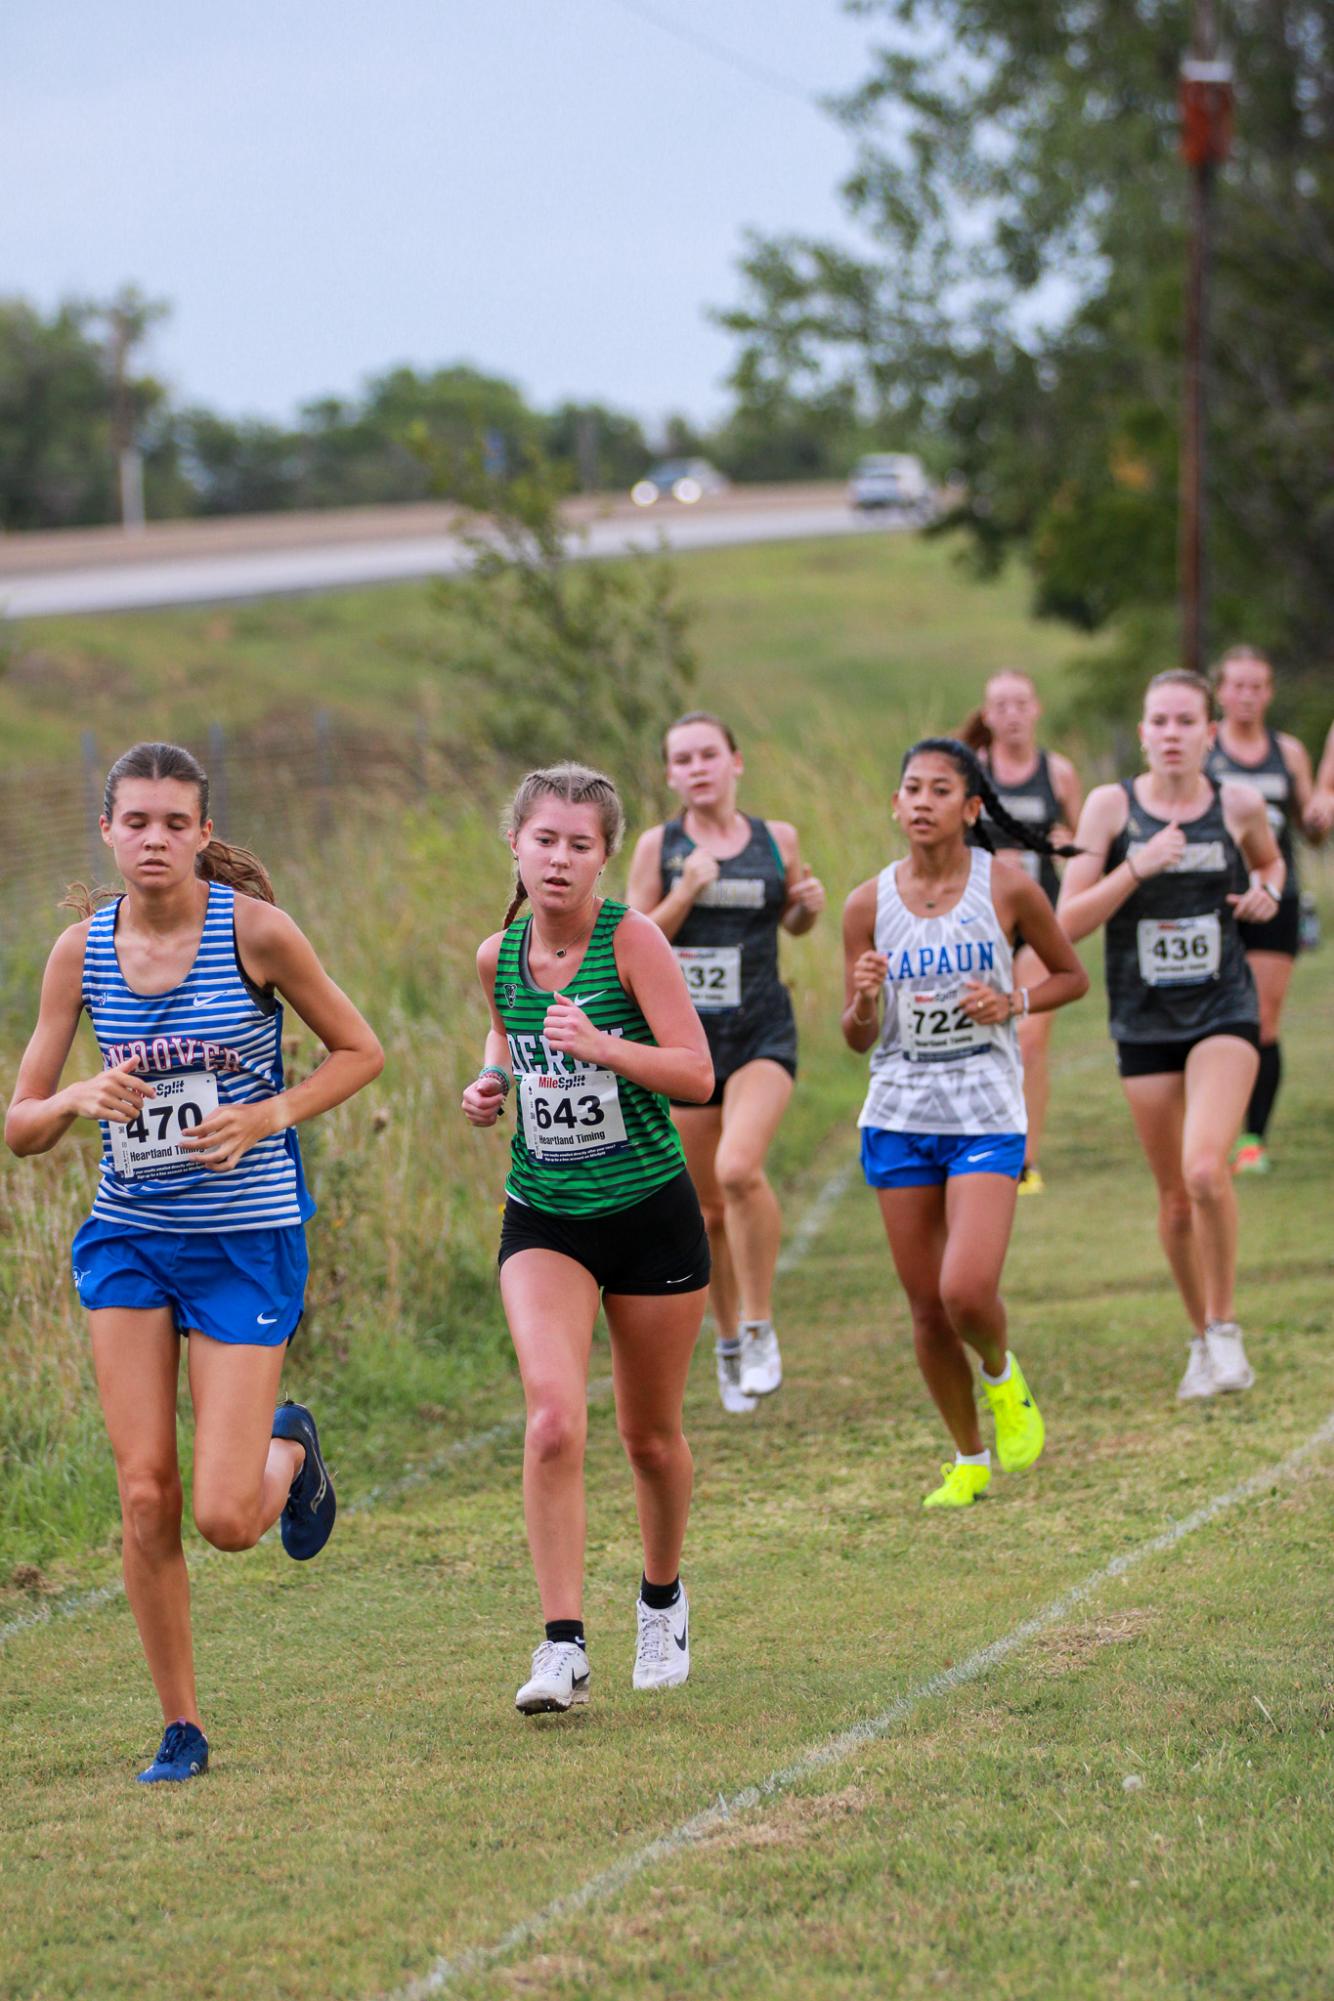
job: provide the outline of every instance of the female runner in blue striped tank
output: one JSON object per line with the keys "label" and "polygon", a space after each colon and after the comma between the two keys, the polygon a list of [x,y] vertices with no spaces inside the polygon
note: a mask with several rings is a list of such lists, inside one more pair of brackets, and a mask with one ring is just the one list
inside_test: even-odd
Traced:
{"label": "female runner in blue striped tank", "polygon": [[[336,1506],[313,1418],[299,1403],[275,1404],[285,1348],[302,1315],[307,1262],[303,1227],[312,1210],[293,1126],[349,1098],[382,1069],[378,1040],[289,916],[274,907],[272,885],[255,856],[212,838],[206,774],[187,750],[145,742],[118,759],[106,781],[101,829],[126,889],[96,909],[85,890],[74,905],[86,914],[59,937],[46,968],[37,1026],[23,1058],[4,1133],[15,1154],[48,1152],[79,1118],[99,1121],[104,1147],[93,1211],[73,1240],[73,1279],[90,1317],[93,1359],[121,1492],[124,1580],[167,1726],[156,1758],[138,1777],[148,1783],[192,1778],[209,1763],[195,1683],[176,1430],[180,1335],[189,1335],[189,1378],[195,1417],[193,1508],[199,1533],[220,1550],[250,1548],[280,1516],[285,1549],[297,1560],[316,1555],[331,1531]],[[284,1089],[280,991],[329,1052],[312,1077]],[[100,1074],[60,1086],[81,1011],[88,1012],[104,1061]]]}
{"label": "female runner in blue striped tank", "polygon": [[[877,1192],[895,1266],[909,1302],[918,1364],[956,1446],[955,1462],[942,1467],[942,1484],[924,1497],[925,1507],[968,1507],[990,1483],[990,1455],[980,1438],[968,1346],[979,1354],[1002,1469],[1015,1472],[1033,1464],[1044,1444],[1043,1422],[1009,1343],[999,1286],[1024,1158],[1025,1110],[1016,1020],[1076,1001],[1089,981],[1041,886],[1015,868],[994,868],[988,847],[971,847],[982,807],[1007,841],[1040,853],[1069,852],[1009,815],[972,752],[955,739],[919,741],[905,756],[893,810],[909,841],[909,855],[856,888],[844,911],[845,995],[841,1029],[850,1048],[871,1054],[870,1087],[860,1118],[863,1172]],[[1022,931],[1048,971],[1033,987],[1015,988],[1012,978],[1014,938]]]}

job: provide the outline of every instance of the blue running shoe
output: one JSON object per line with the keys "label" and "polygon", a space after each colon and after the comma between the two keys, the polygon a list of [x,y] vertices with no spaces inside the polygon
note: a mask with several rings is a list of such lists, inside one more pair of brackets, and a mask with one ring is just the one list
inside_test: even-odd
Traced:
{"label": "blue running shoe", "polygon": [[167,1726],[153,1762],[137,1775],[137,1782],[145,1784],[186,1781],[207,1771],[209,1756],[208,1740],[198,1726],[182,1718]]}
{"label": "blue running shoe", "polygon": [[321,1454],[317,1429],[312,1415],[307,1408],[288,1399],[275,1410],[272,1436],[297,1441],[306,1448],[303,1466],[293,1483],[281,1517],[281,1534],[286,1553],[296,1560],[310,1560],[325,1546],[333,1527],[337,1510],[333,1486]]}

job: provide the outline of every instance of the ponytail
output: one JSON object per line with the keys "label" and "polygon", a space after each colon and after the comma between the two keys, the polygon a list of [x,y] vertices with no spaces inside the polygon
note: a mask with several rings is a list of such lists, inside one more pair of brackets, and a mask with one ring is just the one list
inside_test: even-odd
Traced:
{"label": "ponytail", "polygon": [[[971,748],[957,738],[939,737],[920,740],[906,752],[902,761],[900,777],[918,754],[938,754],[948,759],[965,780],[966,797],[980,797],[987,818],[1006,835],[1011,844],[1050,857],[1069,857],[1085,852],[1071,843],[1057,843],[1015,817],[1002,802],[984,768]],[[988,830],[979,818],[971,831],[972,839],[989,853],[996,851]]]}
{"label": "ponytail", "polygon": [[196,859],[195,872],[198,878],[232,887],[239,893],[270,904],[277,902],[273,885],[265,866],[253,852],[244,846],[223,841],[214,837]]}
{"label": "ponytail", "polygon": [[985,718],[985,710],[979,706],[969,712],[958,732],[958,740],[973,752],[989,751],[993,741],[993,733]]}

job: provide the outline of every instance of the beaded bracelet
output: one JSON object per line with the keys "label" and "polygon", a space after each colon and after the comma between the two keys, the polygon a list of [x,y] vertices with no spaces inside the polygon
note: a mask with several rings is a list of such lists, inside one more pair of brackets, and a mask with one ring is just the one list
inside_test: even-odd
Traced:
{"label": "beaded bracelet", "polygon": [[478,1081],[485,1076],[494,1076],[499,1080],[502,1086],[502,1095],[507,1097],[512,1086],[513,1080],[509,1073],[500,1066],[496,1065],[485,1065],[479,1070]]}

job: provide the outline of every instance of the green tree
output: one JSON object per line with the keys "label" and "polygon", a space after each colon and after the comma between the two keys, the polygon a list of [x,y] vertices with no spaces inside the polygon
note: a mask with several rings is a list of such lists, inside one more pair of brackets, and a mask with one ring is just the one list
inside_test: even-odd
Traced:
{"label": "green tree", "polygon": [[[1186,4],[1128,8],[1119,0],[1036,8],[1027,0],[855,0],[880,40],[871,75],[841,109],[856,155],[844,192],[870,248],[861,254],[792,236],[751,241],[742,264],[743,297],[726,319],[741,340],[738,380],[843,386],[863,408],[893,409],[935,433],[966,494],[953,520],[986,568],[1018,549],[1032,564],[1038,608],[1093,630],[1113,620],[1161,657],[1170,635],[1174,589],[1186,177],[1177,152],[1176,73],[1190,34]],[[1223,17],[1238,77],[1237,146],[1219,184],[1211,438],[1212,563],[1217,637],[1246,630],[1299,672],[1327,654],[1334,617],[1334,515],[1329,476],[1334,444],[1328,329],[1334,318],[1334,68],[1325,0],[1236,0]]]}
{"label": "green tree", "polygon": [[[92,524],[118,519],[116,439],[113,430],[113,387],[105,330],[112,311],[134,301],[150,315],[155,309],[128,291],[115,302],[67,299],[48,316],[21,298],[0,299],[0,526],[13,530]],[[151,504],[155,479],[165,495],[174,480],[174,444],[168,423],[166,391],[152,376],[126,371],[127,422],[145,447]]]}
{"label": "green tree", "polygon": [[463,672],[475,692],[475,713],[485,738],[502,757],[535,765],[572,757],[606,768],[631,799],[649,800],[660,777],[659,739],[663,728],[687,703],[698,672],[673,568],[665,556],[639,553],[611,561],[586,558],[562,521],[561,505],[569,480],[535,456],[509,478],[487,472],[475,450],[467,466],[450,464],[438,476],[445,491],[465,493],[477,513],[470,571],[436,585],[436,601],[444,616],[451,675]]}

